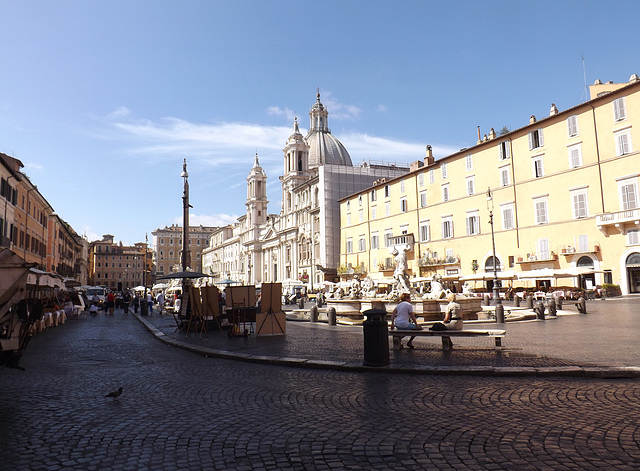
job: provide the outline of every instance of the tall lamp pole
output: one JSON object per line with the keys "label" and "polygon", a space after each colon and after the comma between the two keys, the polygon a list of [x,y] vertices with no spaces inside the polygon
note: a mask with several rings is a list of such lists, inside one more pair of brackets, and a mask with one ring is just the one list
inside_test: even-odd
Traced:
{"label": "tall lamp pole", "polygon": [[191,206],[189,203],[189,188],[187,166],[186,159],[185,157],[183,165],[183,170],[180,176],[184,179],[183,202],[183,226],[182,249],[181,259],[182,271],[186,271],[190,265],[189,234],[189,209]]}
{"label": "tall lamp pole", "polygon": [[491,226],[492,247],[493,253],[493,269],[494,273],[493,284],[493,296],[495,309],[496,321],[498,323],[504,323],[504,308],[500,297],[498,273],[498,266],[496,254],[494,227],[493,213],[494,205],[490,186],[487,191],[487,208],[489,211],[489,222]]}

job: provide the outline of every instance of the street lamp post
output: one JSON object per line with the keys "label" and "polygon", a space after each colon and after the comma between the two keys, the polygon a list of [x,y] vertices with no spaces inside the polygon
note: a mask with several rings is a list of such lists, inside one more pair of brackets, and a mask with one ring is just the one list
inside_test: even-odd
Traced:
{"label": "street lamp post", "polygon": [[493,296],[495,309],[496,321],[498,323],[504,323],[504,308],[500,296],[498,274],[497,276],[498,268],[495,244],[494,224],[493,215],[494,204],[491,190],[489,187],[487,193],[487,208],[489,211],[489,222],[491,226],[492,249],[493,253],[493,269],[494,273],[493,284]]}
{"label": "street lamp post", "polygon": [[184,179],[183,202],[183,228],[182,247],[181,262],[183,271],[186,271],[190,264],[189,235],[189,209],[191,206],[189,203],[189,188],[187,166],[186,159],[185,157],[183,164],[183,170],[180,176]]}

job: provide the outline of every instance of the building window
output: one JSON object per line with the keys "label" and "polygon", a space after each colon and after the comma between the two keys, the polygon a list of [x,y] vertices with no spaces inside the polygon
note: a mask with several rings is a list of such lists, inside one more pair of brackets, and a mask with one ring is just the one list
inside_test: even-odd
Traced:
{"label": "building window", "polygon": [[389,202],[388,202],[386,203],[385,204],[385,215],[386,217],[390,216],[391,213],[390,208],[391,206]]}
{"label": "building window", "polygon": [[544,174],[543,161],[543,156],[537,156],[532,159],[533,170],[533,174],[534,178],[540,178],[545,175]]}
{"label": "building window", "polygon": [[448,178],[447,165],[446,163],[442,163],[440,167],[441,171],[441,177],[443,180]]}
{"label": "building window", "polygon": [[424,174],[422,171],[419,175],[418,173],[418,183],[419,187],[423,187],[424,185]]}
{"label": "building window", "polygon": [[363,210],[361,210],[363,209],[359,210],[358,215],[360,224],[361,223],[362,223],[364,219]]}
{"label": "building window", "polygon": [[350,238],[348,238],[346,242],[346,253],[353,253],[353,240]]}
{"label": "building window", "polygon": [[466,225],[467,235],[476,235],[480,233],[479,215],[478,211],[476,211],[467,213],[466,220]]}
{"label": "building window", "polygon": [[430,169],[429,172],[429,183],[434,183],[435,181],[435,171],[434,169]]}
{"label": "building window", "polygon": [[538,239],[537,243],[538,253],[538,259],[541,260],[549,260],[550,258],[549,247],[549,239],[544,238],[546,239]]}
{"label": "building window", "polygon": [[379,237],[377,232],[371,234],[371,249],[374,250],[379,248]]}
{"label": "building window", "polygon": [[614,133],[616,145],[616,155],[619,156],[625,155],[633,152],[631,138],[630,128],[628,128]]}
{"label": "building window", "polygon": [[350,201],[347,201],[346,208],[348,212],[350,209]]}
{"label": "building window", "polygon": [[578,250],[580,253],[584,253],[589,251],[588,236],[589,235],[579,235],[578,238]]}
{"label": "building window", "polygon": [[442,198],[443,202],[445,202],[449,201],[449,185],[447,184],[442,186]]}
{"label": "building window", "polygon": [[351,214],[349,213],[347,213],[346,218],[346,223],[347,225],[351,225]]}
{"label": "building window", "polygon": [[638,189],[637,180],[626,179],[618,183],[620,191],[620,204],[621,210],[627,210],[634,209],[638,207]]}
{"label": "building window", "polygon": [[581,144],[574,144],[576,145],[569,146],[568,149],[569,164],[569,168],[574,168],[581,167],[582,163]]}
{"label": "building window", "polygon": [[502,142],[498,144],[499,150],[499,156],[500,160],[506,160],[510,158],[510,142],[507,140]]}
{"label": "building window", "polygon": [[509,166],[505,166],[505,167],[500,168],[500,185],[504,187],[509,185],[510,183],[510,171],[509,173],[510,168]]}
{"label": "building window", "polygon": [[421,208],[425,208],[427,205],[427,193],[428,192],[424,191],[420,193],[420,206]]}
{"label": "building window", "polygon": [[390,193],[390,190],[389,185],[385,185],[384,190],[384,195],[385,197],[389,197]]}
{"label": "building window", "polygon": [[377,199],[376,194],[376,190],[371,190],[371,202],[375,202]]}
{"label": "building window", "polygon": [[548,223],[548,217],[547,200],[546,196],[541,198],[534,199],[535,217],[535,224],[544,224]]}
{"label": "building window", "polygon": [[386,230],[384,236],[385,247],[390,247],[391,243],[392,234],[391,230]]}
{"label": "building window", "polygon": [[427,221],[421,221],[420,224],[419,228],[420,234],[420,242],[428,242],[430,239],[430,227],[429,220],[425,220]]}
{"label": "building window", "polygon": [[627,233],[627,245],[639,245],[640,243],[640,231],[636,229],[632,229],[634,230],[628,230]]}
{"label": "building window", "polygon": [[468,154],[467,156],[466,154],[465,160],[466,170],[469,171],[473,170],[473,161],[472,154]]}
{"label": "building window", "polygon": [[453,221],[451,216],[449,216],[442,219],[442,238],[445,239],[449,238],[453,238]]}
{"label": "building window", "polygon": [[365,236],[363,235],[362,234],[359,238],[359,247],[358,247],[360,252],[364,252],[365,250]]}
{"label": "building window", "polygon": [[567,125],[568,137],[575,137],[579,135],[578,124],[577,115],[573,115],[568,117],[566,121]]}
{"label": "building window", "polygon": [[407,212],[408,208],[407,201],[406,197],[402,197],[400,201],[400,211],[403,212]]}
{"label": "building window", "polygon": [[371,208],[371,216],[372,220],[376,219],[377,217],[377,206],[376,208],[375,206]]}
{"label": "building window", "polygon": [[529,149],[531,150],[539,148],[544,146],[543,136],[543,132],[542,127],[533,131],[529,132],[528,136],[529,142]]}
{"label": "building window", "polygon": [[470,176],[466,178],[466,183],[467,195],[471,196],[475,194],[474,180],[474,176]]}
{"label": "building window", "polygon": [[587,189],[579,189],[571,192],[573,215],[574,219],[584,218],[588,217],[587,193]]}
{"label": "building window", "polygon": [[625,120],[627,116],[626,110],[626,106],[625,97],[620,98],[613,101],[614,119],[616,122]]}
{"label": "building window", "polygon": [[405,182],[406,181],[402,180],[400,182],[400,191],[401,193],[405,193]]}

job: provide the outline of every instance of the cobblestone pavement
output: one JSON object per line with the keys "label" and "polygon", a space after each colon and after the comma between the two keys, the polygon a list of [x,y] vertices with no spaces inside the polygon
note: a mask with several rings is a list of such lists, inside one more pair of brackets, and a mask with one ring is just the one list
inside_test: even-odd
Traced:
{"label": "cobblestone pavement", "polygon": [[[0,369],[0,470],[133,470],[234,469],[238,470],[391,469],[555,469],[640,469],[640,381],[628,379],[505,377],[412,374],[309,369],[208,358],[157,341],[135,317],[118,314],[114,317],[81,318],[51,329],[33,338],[20,363],[27,371]],[[118,400],[106,399],[104,395],[122,385],[124,392]]]}
{"label": "cobblestone pavement", "polygon": [[[442,351],[440,338],[416,338],[414,350],[390,351],[390,366],[384,370],[432,373],[503,374],[530,374],[544,376],[554,374],[588,376],[640,376],[640,343],[636,341],[640,326],[640,298],[617,298],[604,301],[590,301],[587,306],[588,314],[578,314],[574,306],[566,306],[559,316],[545,320],[510,323],[498,326],[494,323],[464,324],[470,328],[504,328],[507,332],[502,351],[495,351],[491,339],[483,338],[454,339],[455,345],[453,351]],[[287,322],[287,335],[272,337],[240,337],[228,338],[227,332],[220,332],[215,326],[203,334],[175,332],[176,323],[171,315],[157,315],[141,318],[164,341],[186,348],[192,348],[208,355],[233,356],[249,359],[310,366],[362,369],[363,357],[363,327],[303,322]]]}

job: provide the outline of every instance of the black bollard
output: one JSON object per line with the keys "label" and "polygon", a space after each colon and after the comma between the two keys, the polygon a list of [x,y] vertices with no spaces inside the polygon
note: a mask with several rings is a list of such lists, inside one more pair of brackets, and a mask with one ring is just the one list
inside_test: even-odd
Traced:
{"label": "black bollard", "polygon": [[484,296],[484,304],[485,306],[489,306],[490,304],[490,295],[487,293],[485,293]]}
{"label": "black bollard", "polygon": [[537,319],[542,320],[546,319],[545,318],[545,314],[544,313],[545,309],[544,304],[542,301],[537,301],[535,304],[534,310],[536,314]]}
{"label": "black bollard", "polygon": [[528,309],[533,309],[533,303],[534,299],[532,295],[528,295],[526,298],[526,302],[525,307]]}
{"label": "black bollard", "polygon": [[580,297],[577,302],[576,305],[579,313],[585,314],[587,313],[586,306],[586,301],[584,297]]}
{"label": "black bollard", "polygon": [[563,298],[561,296],[557,296],[556,299],[556,306],[558,310],[562,310],[562,308]]}
{"label": "black bollard", "polygon": [[550,316],[557,316],[557,312],[556,303],[555,299],[553,297],[549,299],[547,308]]}
{"label": "black bollard", "polygon": [[316,305],[312,305],[310,309],[310,321],[313,322],[318,322],[318,308]]}
{"label": "black bollard", "polygon": [[516,294],[514,297],[514,306],[516,307],[520,307],[521,300],[520,296]]}
{"label": "black bollard", "polygon": [[496,323],[503,324],[505,321],[504,310],[504,306],[501,304],[495,307],[496,321]]}
{"label": "black bollard", "polygon": [[336,325],[336,311],[334,307],[329,307],[327,310],[328,324],[334,326]]}

